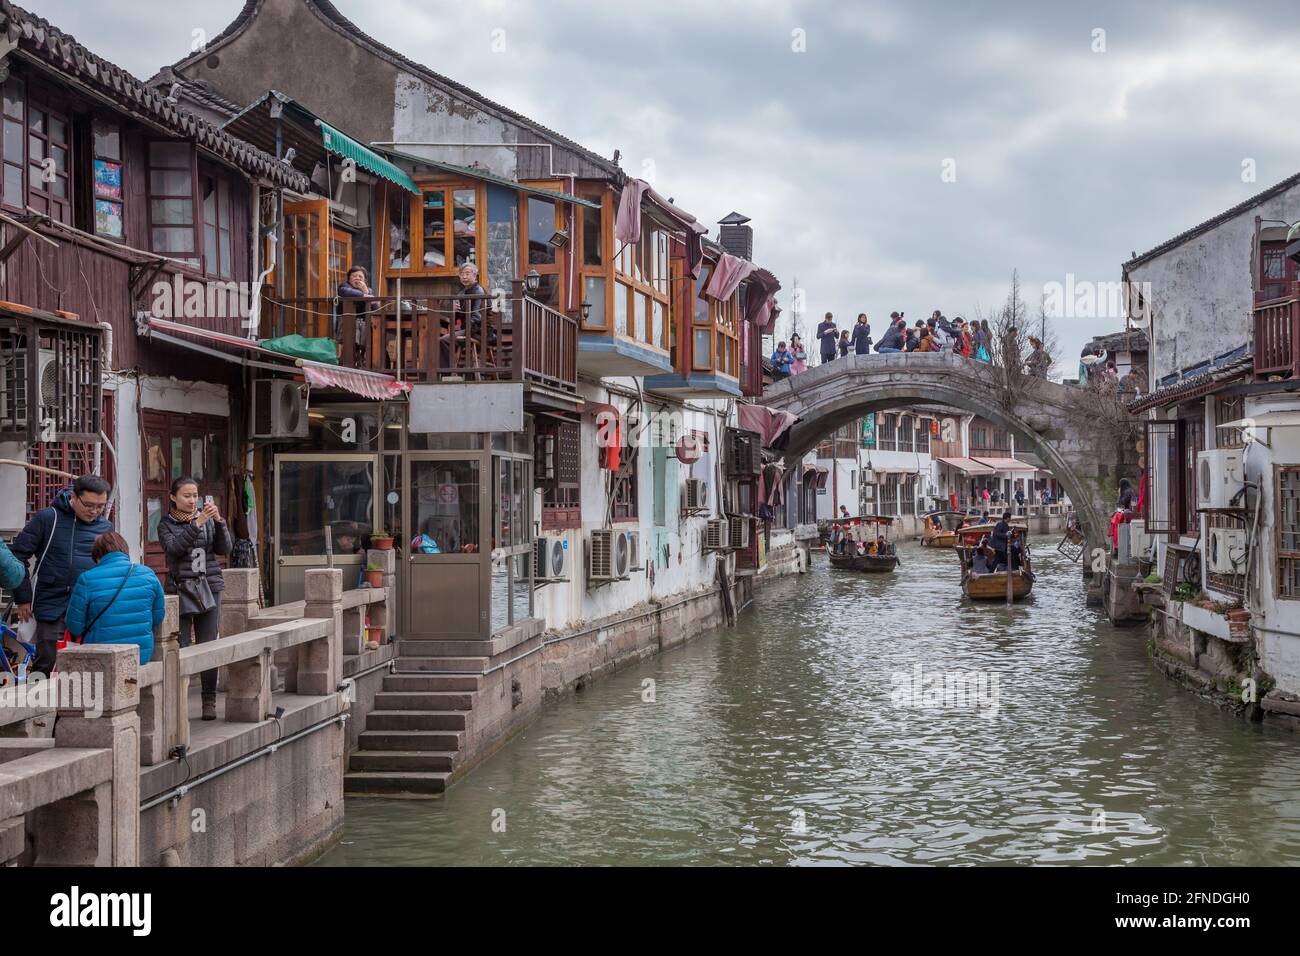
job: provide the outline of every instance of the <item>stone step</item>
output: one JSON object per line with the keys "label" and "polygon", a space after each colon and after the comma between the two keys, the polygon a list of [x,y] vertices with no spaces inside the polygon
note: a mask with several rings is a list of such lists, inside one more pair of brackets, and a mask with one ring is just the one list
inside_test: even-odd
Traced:
{"label": "stone step", "polygon": [[444,793],[451,773],[443,772],[360,771],[345,774],[345,794],[396,794],[433,796]]}
{"label": "stone step", "polygon": [[410,674],[394,674],[383,677],[383,692],[473,692],[479,689],[481,678],[477,675],[432,675]]}
{"label": "stone step", "polygon": [[376,751],[382,750],[391,751],[395,750],[460,751],[464,736],[463,732],[454,731],[402,730],[365,730],[359,736],[359,748],[363,750]]}
{"label": "stone step", "polygon": [[367,730],[410,730],[414,731],[465,730],[468,714],[462,711],[412,710],[373,710],[365,717]]}
{"label": "stone step", "polygon": [[379,710],[424,710],[447,711],[468,711],[473,709],[476,692],[472,691],[381,691],[375,695],[374,707]]}
{"label": "stone step", "polygon": [[463,672],[479,675],[487,666],[489,658],[483,657],[403,657],[398,660],[398,672],[417,672],[436,671]]}
{"label": "stone step", "polygon": [[398,653],[399,658],[411,657],[474,656],[490,657],[495,651],[496,643],[491,640],[419,640],[403,639],[399,642]]}
{"label": "stone step", "polygon": [[349,762],[349,770],[359,772],[385,771],[394,772],[450,772],[454,767],[458,753],[453,751],[395,751],[357,751],[350,755]]}

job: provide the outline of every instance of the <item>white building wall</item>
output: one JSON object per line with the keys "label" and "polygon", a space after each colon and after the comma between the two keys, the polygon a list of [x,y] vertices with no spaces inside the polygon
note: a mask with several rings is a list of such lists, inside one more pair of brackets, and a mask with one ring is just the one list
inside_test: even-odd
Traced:
{"label": "white building wall", "polygon": [[[592,529],[606,527],[606,471],[599,468],[598,430],[593,416],[584,416],[581,428],[582,483],[581,487],[582,529],[559,532],[570,545],[570,581],[546,585],[536,592],[535,614],[547,621],[548,628],[565,629],[624,612],[636,605],[714,586],[717,555],[701,551],[705,522],[719,508],[717,468],[725,424],[708,413],[709,408],[725,409],[726,403],[693,401],[689,408],[676,407],[684,415],[686,426],[709,431],[709,451],[690,466],[666,455],[663,460],[670,477],[666,489],[664,526],[654,525],[655,456],[649,440],[638,451],[638,516],[635,522],[614,522],[613,526],[640,531],[642,570],[632,572],[629,579],[586,589],[586,550]],[[687,477],[707,480],[711,513],[689,516],[681,515],[681,490]],[[582,384],[578,390],[586,402],[615,405],[624,416],[635,401],[620,394],[610,395],[601,387]],[[661,409],[659,401],[645,406],[652,412]],[[734,571],[734,557],[727,557]]]}
{"label": "white building wall", "polygon": [[1253,304],[1252,258],[1255,235],[1255,217],[1293,222],[1300,218],[1300,186],[1295,186],[1162,254],[1130,269],[1129,281],[1151,284],[1152,327],[1150,331],[1150,378],[1153,389],[1164,375],[1196,364],[1244,344],[1250,337],[1250,317]]}

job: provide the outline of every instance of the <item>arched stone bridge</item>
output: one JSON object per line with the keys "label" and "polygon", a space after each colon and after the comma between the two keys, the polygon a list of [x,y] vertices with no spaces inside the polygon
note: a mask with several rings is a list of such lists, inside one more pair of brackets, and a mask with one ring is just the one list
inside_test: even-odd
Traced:
{"label": "arched stone bridge", "polygon": [[833,430],[865,414],[918,403],[944,405],[975,413],[1014,432],[1019,445],[1037,454],[1069,495],[1089,543],[1105,539],[1121,476],[1138,483],[1136,449],[1110,425],[1091,413],[1089,396],[1082,388],[1022,377],[1013,390],[1006,387],[1001,368],[947,352],[850,355],[813,368],[767,387],[762,404],[795,414],[800,419],[793,427],[786,460],[791,465]]}

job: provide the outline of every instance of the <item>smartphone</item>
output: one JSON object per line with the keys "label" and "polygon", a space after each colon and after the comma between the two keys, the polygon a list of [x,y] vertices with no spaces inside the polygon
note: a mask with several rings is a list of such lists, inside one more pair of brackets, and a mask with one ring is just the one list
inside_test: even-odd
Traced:
{"label": "smartphone", "polygon": [[204,505],[207,506],[213,505],[214,501],[213,497],[209,495],[204,497]]}

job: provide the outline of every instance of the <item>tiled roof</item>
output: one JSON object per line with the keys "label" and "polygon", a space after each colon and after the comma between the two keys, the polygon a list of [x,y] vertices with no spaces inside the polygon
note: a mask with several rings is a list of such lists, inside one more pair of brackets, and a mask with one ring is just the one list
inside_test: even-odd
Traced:
{"label": "tiled roof", "polygon": [[1132,258],[1123,264],[1124,269],[1130,268],[1157,256],[1225,222],[1300,183],[1300,172],[1199,224]]}
{"label": "tiled roof", "polygon": [[304,191],[309,184],[306,176],[280,163],[272,156],[223,132],[205,120],[166,101],[163,95],[126,71],[90,52],[74,39],[42,19],[4,0],[0,0],[0,33],[19,45],[19,49],[43,63],[172,132],[196,143],[205,149],[250,174],[264,177],[277,185]]}
{"label": "tiled roof", "polygon": [[[1218,365],[1210,365],[1205,370],[1187,375],[1180,375],[1177,380],[1164,385],[1151,392],[1137,397],[1127,406],[1131,412],[1138,412],[1187,400],[1215,391],[1232,381],[1249,373],[1253,367],[1253,355],[1248,349],[1243,356]],[[1168,381],[1171,376],[1161,380]]]}
{"label": "tiled roof", "polygon": [[1146,332],[1139,329],[1134,329],[1097,336],[1088,343],[1090,347],[1099,347],[1109,353],[1117,351],[1145,351],[1149,349],[1149,342]]}
{"label": "tiled roof", "polygon": [[[622,182],[625,175],[616,163],[588,150],[579,144],[531,119],[487,98],[473,89],[435,72],[372,38],[348,19],[328,0],[302,0],[309,9],[329,25],[382,58],[438,86],[461,95],[515,122],[541,136],[580,154],[586,159],[602,168],[617,182]],[[172,69],[182,69],[191,62],[214,51],[224,42],[237,36],[258,13],[263,0],[245,0],[245,4],[234,20],[200,52],[187,56],[173,65]]]}

